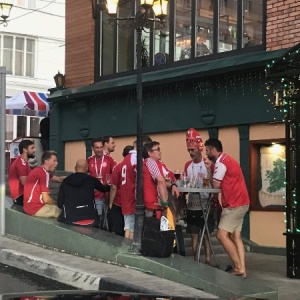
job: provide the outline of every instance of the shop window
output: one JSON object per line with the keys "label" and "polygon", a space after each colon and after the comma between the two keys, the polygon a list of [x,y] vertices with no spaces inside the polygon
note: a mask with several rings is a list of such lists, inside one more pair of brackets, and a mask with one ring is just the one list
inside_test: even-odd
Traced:
{"label": "shop window", "polygon": [[286,160],[285,156],[286,154],[284,140],[267,140],[261,141],[251,141],[250,148],[250,188],[251,210],[275,210],[284,211],[285,207],[285,198],[286,194],[285,185],[285,172]]}

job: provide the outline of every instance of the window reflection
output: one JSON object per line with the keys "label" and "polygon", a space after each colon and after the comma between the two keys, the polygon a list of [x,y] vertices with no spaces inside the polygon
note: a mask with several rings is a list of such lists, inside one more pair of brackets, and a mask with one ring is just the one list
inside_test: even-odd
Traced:
{"label": "window reflection", "polygon": [[212,53],[213,45],[213,2],[210,0],[197,0],[197,16],[196,23],[197,27],[196,36],[196,57],[201,56],[208,55]]}
{"label": "window reflection", "polygon": [[[118,48],[117,52],[118,58],[118,72],[122,72],[134,69],[133,68],[134,63],[134,53],[133,49],[134,39],[134,31],[126,26],[126,22],[118,22]],[[132,0],[126,0],[128,1],[123,1],[119,3],[119,7],[118,9],[120,18],[125,18],[129,16],[133,15],[132,10]]]}
{"label": "window reflection", "polygon": [[263,18],[262,14],[263,6],[262,0],[243,0],[244,20],[244,22],[243,27],[244,25],[243,38],[242,47],[249,47],[262,44],[262,24]]}
{"label": "window reflection", "polygon": [[101,13],[103,17],[102,26],[102,75],[104,75],[113,74],[114,50],[114,28],[113,23],[108,23],[110,18],[106,12]]}
{"label": "window reflection", "polygon": [[183,60],[191,58],[191,0],[177,0],[176,11],[176,30],[175,37],[176,35],[175,46],[175,61],[179,60]]}
{"label": "window reflection", "polygon": [[219,47],[218,52],[224,52],[233,50],[237,48],[237,0],[220,0],[219,13]]}
{"label": "window reflection", "polygon": [[168,8],[168,13],[166,18],[165,16],[165,21],[164,28],[162,29],[155,29],[154,32],[154,65],[159,65],[164,64],[169,62],[169,17],[168,19],[169,13],[169,5]]}

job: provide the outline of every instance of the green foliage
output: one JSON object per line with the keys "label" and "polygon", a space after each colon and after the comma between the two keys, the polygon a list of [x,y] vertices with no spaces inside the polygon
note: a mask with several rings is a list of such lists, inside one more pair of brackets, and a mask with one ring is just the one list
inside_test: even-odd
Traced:
{"label": "green foliage", "polygon": [[270,184],[268,188],[267,189],[268,192],[273,193],[285,187],[285,161],[279,158],[273,162],[273,170],[267,170],[266,173],[266,177]]}

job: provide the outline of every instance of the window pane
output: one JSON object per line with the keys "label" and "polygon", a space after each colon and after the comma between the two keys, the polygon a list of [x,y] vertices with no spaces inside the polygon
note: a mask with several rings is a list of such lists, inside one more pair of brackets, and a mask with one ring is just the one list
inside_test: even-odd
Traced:
{"label": "window pane", "polygon": [[263,30],[262,25],[263,21],[262,10],[262,4],[263,6],[262,0],[243,0],[244,18],[243,44],[241,45],[244,47],[248,47],[262,44],[263,43],[262,38],[262,34]]}
{"label": "window pane", "polygon": [[17,137],[26,137],[27,120],[27,117],[25,116],[17,116]]}
{"label": "window pane", "polygon": [[6,115],[6,140],[13,140],[13,124],[14,116],[12,115]]}
{"label": "window pane", "polygon": [[36,0],[27,0],[28,2],[28,8],[31,9],[35,9],[36,7]]}
{"label": "window pane", "polygon": [[168,17],[170,12],[169,7],[170,7],[168,4],[168,10],[167,15],[165,18],[165,28],[161,29],[154,30],[154,65],[159,65],[164,64],[169,62],[169,19]]}
{"label": "window pane", "polygon": [[35,56],[35,40],[29,39],[27,39],[26,50],[27,48],[26,59],[26,72],[25,76],[32,77],[34,77]]}
{"label": "window pane", "polygon": [[8,74],[12,74],[12,63],[13,45],[13,37],[9,36],[4,36],[4,40],[3,55],[3,64],[6,68],[6,70]]}
{"label": "window pane", "polygon": [[18,6],[25,7],[25,0],[16,0],[15,5]]}
{"label": "window pane", "polygon": [[236,41],[237,19],[237,0],[220,0],[219,3],[219,47],[218,52],[230,51],[237,48]]}
{"label": "window pane", "polygon": [[176,3],[176,29],[175,52],[175,61],[187,59],[191,58],[191,0],[178,0]]}
{"label": "window pane", "polygon": [[35,55],[30,53],[27,53],[26,56],[26,72],[25,76],[32,77],[34,77],[34,69]]}
{"label": "window pane", "polygon": [[103,12],[102,15],[103,16],[102,23],[102,75],[114,74],[113,73],[113,63],[114,59],[113,55],[114,53],[113,49],[114,45],[114,26],[108,21],[110,17],[108,16],[107,12]]}
{"label": "window pane", "polygon": [[16,42],[15,61],[15,75],[23,76],[24,74],[24,38],[22,38],[16,37]]}
{"label": "window pane", "polygon": [[16,50],[22,50],[23,52],[24,48],[24,38],[22,38],[16,37]]}
{"label": "window pane", "polygon": [[27,52],[31,52],[34,53],[35,51],[35,40],[29,39],[27,39],[27,44],[26,48]]}
{"label": "window pane", "polygon": [[196,57],[208,55],[212,53],[213,45],[213,5],[211,0],[197,0],[197,18],[196,23],[197,21],[196,40]]}
{"label": "window pane", "polygon": [[[134,66],[133,60],[135,56],[133,54],[134,34],[134,30],[128,27],[126,23],[121,21],[118,27],[118,49],[117,53],[118,57],[118,72],[128,71],[133,69],[133,64]],[[127,0],[119,4],[119,18],[125,18],[133,15],[132,10],[132,0]]]}
{"label": "window pane", "polygon": [[30,137],[38,137],[39,135],[39,128],[40,118],[32,117],[30,117]]}

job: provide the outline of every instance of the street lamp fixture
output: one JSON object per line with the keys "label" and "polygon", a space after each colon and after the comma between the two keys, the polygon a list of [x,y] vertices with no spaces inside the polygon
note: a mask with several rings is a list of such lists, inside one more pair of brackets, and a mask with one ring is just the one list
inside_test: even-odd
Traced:
{"label": "street lamp fixture", "polygon": [[56,86],[57,89],[64,89],[65,85],[65,75],[61,74],[58,70],[58,72],[54,77],[54,79]]}
{"label": "street lamp fixture", "polygon": [[[149,33],[150,25],[157,22],[162,27],[164,27],[164,20],[167,14],[168,0],[140,0],[140,6],[135,16],[124,18],[116,18],[118,5],[119,0],[106,0],[106,8],[112,19],[109,21],[125,21],[135,29],[136,33],[136,45],[137,49],[136,54],[136,67],[137,81],[136,85],[137,125],[137,162],[136,193],[136,209],[135,216],[134,239],[133,243],[130,249],[131,253],[140,254],[141,246],[142,233],[144,225],[145,210],[143,196],[143,144],[142,140],[143,132],[142,104],[143,100],[142,69],[142,33],[147,28]],[[100,9],[104,6],[101,4]]]}
{"label": "street lamp fixture", "polygon": [[11,9],[12,9],[13,4],[5,3],[0,2],[0,16],[1,14],[0,24],[4,24],[3,25],[5,28],[8,24],[8,23],[7,19],[9,18]]}

